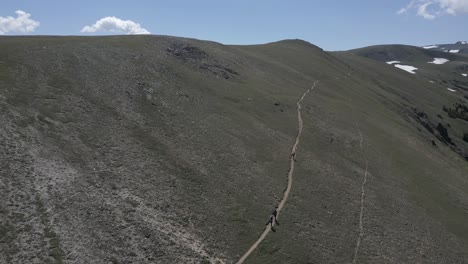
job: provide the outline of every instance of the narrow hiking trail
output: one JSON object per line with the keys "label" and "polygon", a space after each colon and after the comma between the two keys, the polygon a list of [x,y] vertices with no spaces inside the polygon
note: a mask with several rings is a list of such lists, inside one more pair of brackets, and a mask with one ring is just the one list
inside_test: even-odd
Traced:
{"label": "narrow hiking trail", "polygon": [[[304,93],[298,101],[296,102],[297,106],[298,130],[295,142],[292,148],[290,158],[290,168],[288,174],[288,180],[287,187],[283,194],[283,197],[279,204],[277,208],[277,218],[279,217],[280,213],[286,202],[290,193],[292,187],[294,170],[295,166],[295,157],[296,153],[300,140],[303,128],[303,122],[301,114],[301,103],[305,97],[310,91],[314,89],[316,84],[320,81],[315,81],[313,85],[306,91]],[[242,264],[247,258],[257,247],[266,237],[269,233],[271,229],[268,224],[261,235],[258,239],[249,249],[235,264]]]}
{"label": "narrow hiking trail", "polygon": [[358,124],[356,122],[355,124],[357,129],[360,137],[360,152],[363,157],[364,157],[365,161],[365,167],[362,185],[361,186],[361,195],[359,221],[359,234],[356,243],[353,260],[352,264],[356,263],[362,238],[364,234],[363,219],[363,215],[365,207],[365,186],[367,182],[368,170],[368,161],[367,156],[365,156],[363,149],[363,143],[364,139],[361,131]]}

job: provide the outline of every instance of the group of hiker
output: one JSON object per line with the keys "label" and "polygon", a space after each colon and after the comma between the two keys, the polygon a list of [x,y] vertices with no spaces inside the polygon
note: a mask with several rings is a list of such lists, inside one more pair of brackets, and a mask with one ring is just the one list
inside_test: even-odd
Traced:
{"label": "group of hiker", "polygon": [[[278,207],[276,207],[270,216],[269,221],[265,224],[271,226],[271,230],[274,232],[276,232],[275,228],[274,230],[274,225],[280,225],[278,221],[277,220],[277,216],[278,212],[277,211]],[[296,152],[294,151],[291,155],[292,160],[295,162],[297,162],[296,157]]]}
{"label": "group of hiker", "polygon": [[[274,232],[276,232],[275,228],[274,230],[274,224],[279,225],[279,222],[277,220],[277,216],[278,212],[277,211],[278,207],[276,207],[270,216],[269,221],[265,224],[271,226],[271,230]],[[297,162],[296,157],[296,152],[294,151],[291,155],[292,160],[295,162]]]}

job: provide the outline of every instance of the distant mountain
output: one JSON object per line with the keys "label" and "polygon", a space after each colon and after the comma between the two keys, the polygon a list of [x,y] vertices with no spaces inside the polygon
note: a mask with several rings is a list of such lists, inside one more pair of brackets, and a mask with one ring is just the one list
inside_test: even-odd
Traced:
{"label": "distant mountain", "polygon": [[351,50],[350,52],[361,56],[370,58],[374,60],[385,62],[390,61],[400,61],[421,62],[425,63],[432,60],[434,58],[445,58],[451,61],[460,60],[466,59],[458,54],[452,53],[447,54],[438,48],[434,45],[430,48],[422,48],[414,46],[404,45],[378,45],[376,46],[372,46]]}
{"label": "distant mountain", "polygon": [[437,50],[445,52],[454,53],[463,53],[468,54],[468,41],[459,41],[454,44],[444,44],[430,45],[424,46],[421,48],[428,49]]}
{"label": "distant mountain", "polygon": [[468,48],[467,42],[457,42],[457,44],[437,45],[421,47],[402,45],[380,45],[361,48],[348,51],[352,54],[367,58],[387,64],[416,75],[419,77],[424,78],[433,83],[441,85],[450,91],[459,91],[458,95],[463,101],[463,97],[468,98],[468,82],[467,78],[468,72],[468,55],[461,53],[462,49],[458,48],[459,53],[443,51],[443,47],[447,47],[450,45],[454,48],[465,46]]}

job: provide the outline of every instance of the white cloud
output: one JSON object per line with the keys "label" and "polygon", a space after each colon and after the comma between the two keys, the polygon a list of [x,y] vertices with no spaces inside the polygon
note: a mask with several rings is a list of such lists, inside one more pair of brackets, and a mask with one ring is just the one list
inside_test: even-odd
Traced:
{"label": "white cloud", "polygon": [[105,17],[99,20],[94,24],[90,26],[86,26],[80,31],[85,33],[104,32],[120,33],[127,34],[150,34],[150,32],[144,28],[142,28],[140,24],[130,20],[123,20],[113,16],[111,17]]}
{"label": "white cloud", "polygon": [[34,20],[30,19],[31,14],[25,12],[17,9],[16,13],[17,17],[8,16],[6,17],[0,17],[0,35],[8,33],[26,33],[33,32],[40,24],[39,22]]}
{"label": "white cloud", "polygon": [[427,10],[429,6],[433,4],[432,2],[422,3],[418,8],[417,15],[420,16],[425,17],[423,18],[431,20],[435,18],[436,16],[429,11]]}
{"label": "white cloud", "polygon": [[400,9],[397,13],[399,15],[405,14],[413,9],[417,10],[416,14],[423,17],[423,18],[431,20],[442,15],[447,14],[453,15],[462,14],[468,14],[468,0],[412,0],[408,5]]}
{"label": "white cloud", "polygon": [[415,7],[416,1],[414,0],[410,2],[407,6],[400,9],[400,10],[396,13],[400,15],[403,14],[407,13],[409,10]]}
{"label": "white cloud", "polygon": [[442,9],[449,14],[453,15],[460,14],[468,14],[468,0],[439,0],[437,1]]}
{"label": "white cloud", "polygon": [[396,13],[399,15],[403,14],[407,12],[407,8],[402,8]]}

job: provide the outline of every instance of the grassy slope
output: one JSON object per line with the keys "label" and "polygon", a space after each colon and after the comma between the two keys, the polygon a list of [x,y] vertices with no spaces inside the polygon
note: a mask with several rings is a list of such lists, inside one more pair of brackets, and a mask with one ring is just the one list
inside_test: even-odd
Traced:
{"label": "grassy slope", "polygon": [[[349,51],[344,53],[352,53],[359,56],[365,57],[382,62],[393,61],[400,61],[401,64],[414,66],[418,68],[417,72],[419,76],[423,77],[437,84],[460,91],[463,94],[468,95],[468,79],[461,74],[468,74],[468,58],[466,54],[458,54],[448,53],[436,50],[403,45],[379,45],[377,46],[372,46]],[[433,61],[434,58],[444,58],[450,61],[441,65],[427,63]]]}
{"label": "grassy slope", "polygon": [[[442,51],[447,52],[450,50],[458,50],[458,54],[467,54],[468,52],[468,46],[467,44],[463,44],[460,42],[456,42],[458,43],[450,44],[439,44],[435,45],[436,47],[430,49],[438,50]],[[432,46],[434,46],[433,44]]]}
{"label": "grassy slope", "polygon": [[[278,232],[271,235],[249,259],[249,263],[342,263],[352,261],[357,236],[363,169],[367,157],[370,173],[366,189],[363,238],[358,257],[359,262],[413,263],[421,259],[430,263],[456,263],[467,257],[468,164],[442,144],[435,148],[430,145],[431,136],[412,120],[410,105],[423,110],[435,121],[439,113],[449,120],[439,107],[458,99],[438,86],[389,66],[346,53],[331,55],[303,41],[293,40],[254,46],[225,46],[211,42],[159,36],[89,37],[0,37],[0,107],[2,152],[1,211],[2,231],[7,242],[0,245],[5,261],[18,262],[25,260],[71,262],[78,259],[84,262],[199,262],[217,258],[233,262],[254,242],[285,187],[289,153],[296,131],[295,101],[317,79],[320,85],[303,101],[304,134],[299,148],[297,169],[291,197],[281,216]],[[358,127],[364,137],[363,154],[360,153]],[[461,121],[454,129],[464,130]]]}

